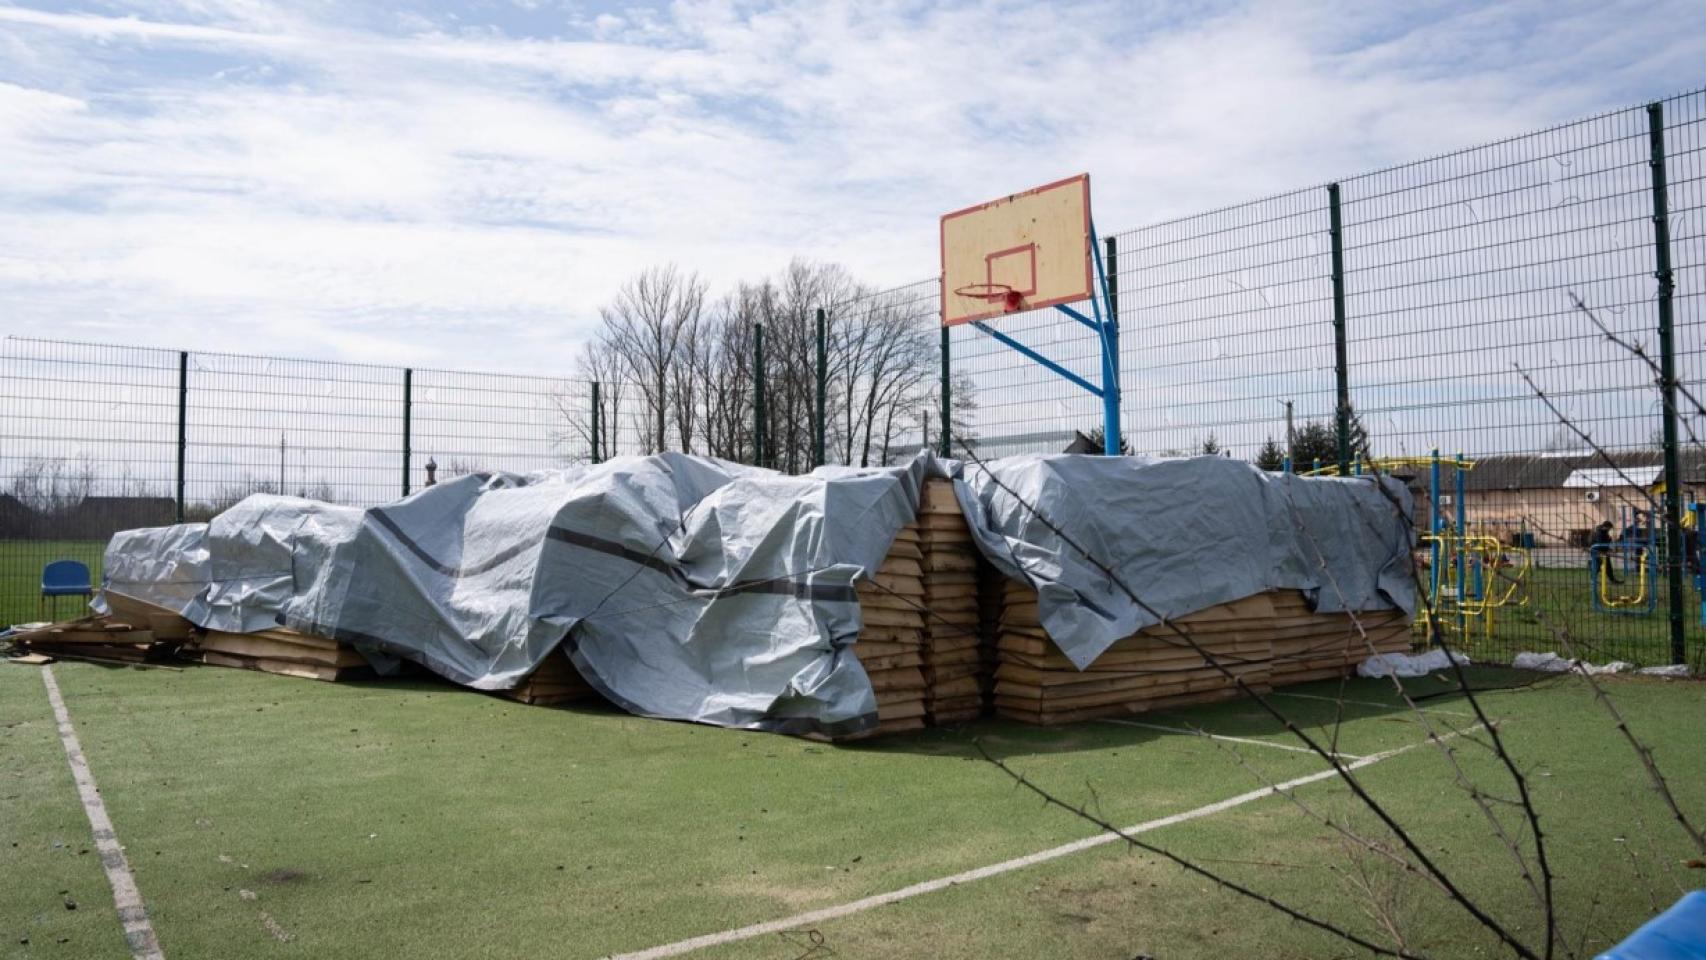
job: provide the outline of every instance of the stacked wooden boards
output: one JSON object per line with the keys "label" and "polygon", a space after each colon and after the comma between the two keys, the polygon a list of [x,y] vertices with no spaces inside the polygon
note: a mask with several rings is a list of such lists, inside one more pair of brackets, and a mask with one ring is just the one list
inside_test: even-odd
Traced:
{"label": "stacked wooden boards", "polygon": [[342,681],[372,678],[375,674],[365,659],[352,647],[336,640],[278,627],[251,633],[236,633],[213,630],[202,630],[193,648],[202,662],[211,665],[253,670],[291,677],[329,681]]}
{"label": "stacked wooden boards", "polygon": [[1410,619],[1400,610],[1363,611],[1353,616],[1348,613],[1323,614],[1311,611],[1302,594],[1296,591],[1281,591],[1270,594],[1276,611],[1274,628],[1272,682],[1276,686],[1341,677],[1374,653],[1409,653],[1411,646]]}
{"label": "stacked wooden boards", "polygon": [[[1243,695],[1232,674],[1249,690],[1262,693],[1274,686],[1343,675],[1368,655],[1368,647],[1349,614],[1313,613],[1298,591],[1274,591],[1211,607],[1173,620],[1175,630],[1158,624],[1114,643],[1082,672],[1055,647],[1040,626],[1035,592],[1024,584],[1008,583],[996,653],[995,708],[1001,716],[1046,725],[1222,700]],[[1400,611],[1380,611],[1357,615],[1379,653],[1401,651],[1409,647],[1405,617]]]}
{"label": "stacked wooden boards", "polygon": [[952,480],[930,479],[924,486],[918,522],[923,554],[923,581],[926,639],[923,654],[926,714],[932,726],[956,723],[978,718],[983,713],[986,673],[983,649],[979,582],[989,577],[980,573],[981,559],[954,494]]}
{"label": "stacked wooden boards", "polygon": [[582,677],[565,651],[560,646],[548,654],[538,667],[513,689],[498,692],[501,696],[531,705],[552,705],[583,700],[596,696],[596,692]]}
{"label": "stacked wooden boards", "polygon": [[170,660],[182,642],[178,638],[160,636],[152,630],[106,616],[94,615],[18,631],[11,638],[12,642],[27,655],[50,658],[122,664],[158,663]]}
{"label": "stacked wooden boards", "polygon": [[869,677],[877,700],[879,725],[875,733],[894,733],[925,727],[925,676],[922,668],[925,639],[923,550],[918,525],[910,523],[900,531],[875,576],[856,584],[863,626],[854,650]]}

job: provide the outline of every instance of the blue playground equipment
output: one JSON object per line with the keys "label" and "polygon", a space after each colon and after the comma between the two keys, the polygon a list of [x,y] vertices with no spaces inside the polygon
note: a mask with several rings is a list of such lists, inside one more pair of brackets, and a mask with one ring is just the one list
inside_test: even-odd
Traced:
{"label": "blue playground equipment", "polygon": [[[1589,548],[1590,588],[1595,612],[1618,615],[1645,616],[1656,611],[1658,560],[1660,553],[1657,531],[1658,526],[1650,512],[1624,507],[1619,509],[1619,537],[1612,542],[1591,544]],[[1618,592],[1610,574],[1615,564],[1633,589]]]}
{"label": "blue playground equipment", "polygon": [[47,609],[48,598],[53,598],[52,614],[57,618],[57,598],[61,596],[76,596],[91,597],[93,590],[89,568],[83,563],[73,560],[58,560],[45,565],[42,573],[41,594],[38,604],[38,616]]}
{"label": "blue playground equipment", "polygon": [[1684,514],[1685,541],[1691,549],[1685,551],[1694,586],[1699,596],[1701,625],[1706,628],[1706,549],[1703,545],[1700,534],[1702,530],[1702,519],[1706,517],[1706,504],[1699,502],[1690,502]]}

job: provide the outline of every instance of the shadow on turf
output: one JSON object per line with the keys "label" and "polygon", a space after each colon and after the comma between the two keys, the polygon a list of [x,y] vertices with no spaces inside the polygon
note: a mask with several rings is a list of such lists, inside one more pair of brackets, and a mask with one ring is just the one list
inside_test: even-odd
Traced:
{"label": "shadow on turf", "polygon": [[[966,723],[837,744],[833,749],[937,756],[947,758],[979,758],[978,742],[1000,755],[1055,754],[1127,748],[1158,741],[1196,735],[1093,719],[1054,727],[1040,727],[994,717]],[[1198,728],[1219,735],[1293,743],[1281,723],[1248,699],[1237,699],[1212,704],[1111,718],[1185,729]],[[395,677],[339,682],[341,689],[484,696],[505,706],[561,713],[569,717],[629,717],[620,707],[598,698],[553,705],[531,705],[463,687],[417,667]],[[1342,686],[1344,721],[1384,718],[1414,723],[1414,715],[1396,696],[1389,680],[1349,679]],[[1339,715],[1340,682],[1324,681],[1282,689],[1272,701],[1299,725],[1319,727],[1332,724]],[[1426,708],[1468,711],[1454,681],[1443,682],[1438,674],[1406,681],[1406,689]],[[1558,675],[1544,675],[1504,668],[1475,668],[1472,679],[1478,692],[1524,689],[1535,683],[1558,679]],[[748,738],[758,731],[705,727]],[[197,663],[175,664],[186,671],[201,668]],[[113,669],[135,669],[128,664],[102,664]],[[1463,718],[1447,717],[1455,726]]]}

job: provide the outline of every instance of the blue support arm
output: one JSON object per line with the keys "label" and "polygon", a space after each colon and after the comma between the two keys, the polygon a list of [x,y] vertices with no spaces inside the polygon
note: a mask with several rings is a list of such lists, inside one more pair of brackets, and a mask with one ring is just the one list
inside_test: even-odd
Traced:
{"label": "blue support arm", "polygon": [[1098,397],[1102,397],[1102,390],[1088,381],[1018,341],[980,321],[976,321],[971,324],[980,331],[993,337],[998,341]]}
{"label": "blue support arm", "polygon": [[1089,328],[1100,336],[1102,332],[1101,325],[1077,310],[1065,305],[1056,305],[1055,309],[1077,321]]}

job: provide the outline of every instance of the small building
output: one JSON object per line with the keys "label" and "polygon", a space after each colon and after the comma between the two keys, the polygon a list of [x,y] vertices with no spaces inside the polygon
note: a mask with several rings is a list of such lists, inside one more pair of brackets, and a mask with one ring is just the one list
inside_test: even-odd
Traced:
{"label": "small building", "polygon": [[[1584,452],[1494,455],[1472,459],[1474,466],[1465,475],[1465,514],[1470,531],[1483,531],[1514,545],[1525,532],[1541,547],[1586,546],[1596,525],[1608,520],[1619,530],[1633,522],[1635,510],[1647,511],[1662,490],[1663,454],[1657,449],[1599,453]],[[1706,491],[1706,451],[1679,450],[1684,506]],[[1455,524],[1457,513],[1454,471],[1447,461],[1441,465],[1441,513],[1447,521]],[[1426,529],[1428,521],[1428,472],[1424,469],[1404,478],[1416,497],[1418,527]]]}

